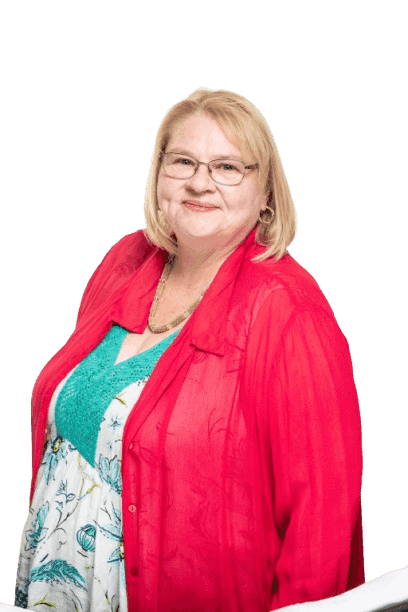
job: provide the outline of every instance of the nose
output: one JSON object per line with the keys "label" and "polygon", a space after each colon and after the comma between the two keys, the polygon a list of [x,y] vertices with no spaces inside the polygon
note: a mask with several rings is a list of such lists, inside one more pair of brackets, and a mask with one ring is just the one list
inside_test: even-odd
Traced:
{"label": "nose", "polygon": [[211,191],[215,191],[215,184],[210,175],[208,167],[204,164],[200,164],[197,169],[197,170],[193,176],[186,180],[186,188],[192,190],[196,192]]}

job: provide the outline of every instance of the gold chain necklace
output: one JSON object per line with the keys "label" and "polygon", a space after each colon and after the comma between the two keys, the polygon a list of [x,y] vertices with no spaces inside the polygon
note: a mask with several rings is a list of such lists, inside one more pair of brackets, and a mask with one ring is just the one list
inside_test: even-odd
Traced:
{"label": "gold chain necklace", "polygon": [[168,260],[164,268],[158,284],[148,318],[148,328],[154,333],[161,333],[169,330],[175,327],[187,318],[197,306],[201,300],[204,294],[206,289],[202,290],[199,296],[184,312],[172,319],[169,323],[162,325],[157,325],[155,322],[155,317],[158,306],[158,303],[164,289],[165,283],[169,275],[173,265],[175,257],[174,255],[169,255]]}

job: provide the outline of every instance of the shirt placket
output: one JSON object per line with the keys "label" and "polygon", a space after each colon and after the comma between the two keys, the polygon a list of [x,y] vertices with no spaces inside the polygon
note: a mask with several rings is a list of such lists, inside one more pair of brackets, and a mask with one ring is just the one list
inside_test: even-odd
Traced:
{"label": "shirt placket", "polygon": [[[138,578],[140,570],[139,563],[139,524],[138,517],[139,495],[138,493],[139,469],[137,458],[134,452],[134,444],[130,443],[126,449],[123,449],[123,458],[122,469],[123,481],[127,485],[123,487],[122,498],[122,505],[124,541],[125,566],[126,574],[127,593],[128,603],[137,602],[138,598]],[[128,604],[129,611],[132,607]]]}

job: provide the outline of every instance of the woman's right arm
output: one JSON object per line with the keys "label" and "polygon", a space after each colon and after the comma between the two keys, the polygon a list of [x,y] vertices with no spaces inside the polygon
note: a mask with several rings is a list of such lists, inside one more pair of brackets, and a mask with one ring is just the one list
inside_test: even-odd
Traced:
{"label": "woman's right arm", "polygon": [[399,570],[391,572],[349,591],[337,596],[319,601],[293,605],[281,609],[280,612],[406,612],[408,609],[408,566]]}

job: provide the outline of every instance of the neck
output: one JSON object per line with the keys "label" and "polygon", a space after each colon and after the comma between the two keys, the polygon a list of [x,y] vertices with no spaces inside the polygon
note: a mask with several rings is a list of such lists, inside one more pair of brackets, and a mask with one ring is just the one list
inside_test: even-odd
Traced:
{"label": "neck", "polygon": [[200,245],[199,241],[195,240],[189,244],[183,241],[179,241],[177,253],[171,273],[173,282],[187,289],[201,289],[210,284],[224,262],[240,243],[244,237],[241,237],[224,244]]}
{"label": "neck", "polygon": [[224,262],[231,254],[246,238],[255,226],[242,228],[226,237],[221,235],[206,236],[202,238],[181,235],[176,236],[178,245],[177,252],[170,275],[169,280],[172,276],[172,282],[182,290],[192,291],[207,288],[211,283]]}

